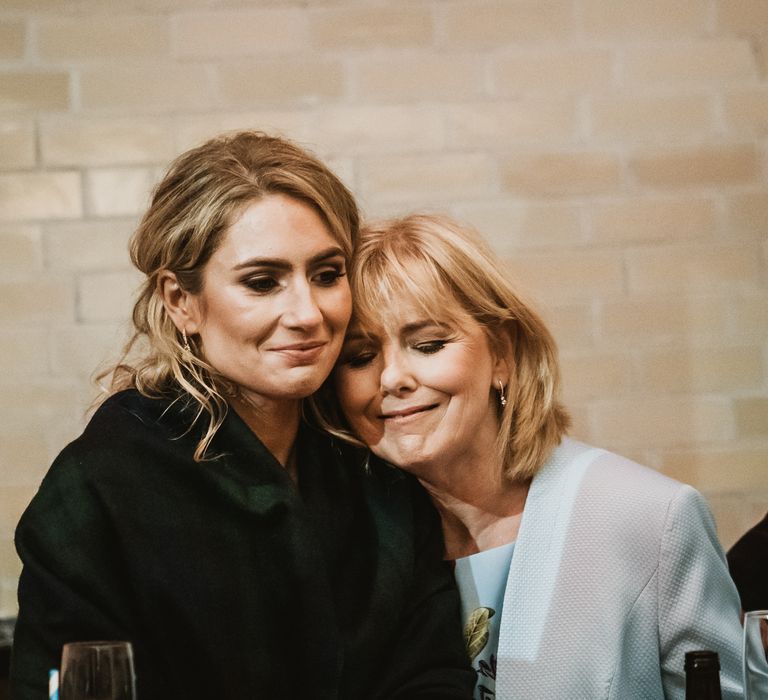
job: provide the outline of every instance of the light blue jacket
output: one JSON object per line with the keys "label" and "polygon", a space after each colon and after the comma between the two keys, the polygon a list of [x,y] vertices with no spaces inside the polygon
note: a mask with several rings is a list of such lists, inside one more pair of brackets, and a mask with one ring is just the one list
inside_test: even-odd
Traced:
{"label": "light blue jacket", "polygon": [[697,490],[611,453],[566,438],[534,478],[525,507],[506,588],[497,663],[496,697],[500,700],[684,700],[684,653],[691,650],[712,649],[719,652],[723,700],[742,699],[740,605],[707,505]]}

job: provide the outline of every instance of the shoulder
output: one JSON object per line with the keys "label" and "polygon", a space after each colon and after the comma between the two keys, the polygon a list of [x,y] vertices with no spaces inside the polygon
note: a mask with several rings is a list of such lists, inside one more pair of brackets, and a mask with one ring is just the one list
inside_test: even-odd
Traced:
{"label": "shoulder", "polygon": [[656,471],[617,454],[566,438],[555,451],[546,465],[567,484],[572,481],[571,487],[575,494],[574,514],[581,520],[600,523],[602,527],[610,527],[627,537],[637,537],[646,541],[659,541],[672,529],[689,526],[710,528],[712,520],[706,501],[697,490]]}

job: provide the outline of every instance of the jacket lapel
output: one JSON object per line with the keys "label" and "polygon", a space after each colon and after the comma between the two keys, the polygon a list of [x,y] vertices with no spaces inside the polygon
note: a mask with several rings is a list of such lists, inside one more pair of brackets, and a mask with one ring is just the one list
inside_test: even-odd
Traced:
{"label": "jacket lapel", "polygon": [[503,666],[520,662],[531,663],[538,658],[540,645],[551,607],[562,560],[565,554],[564,547],[575,502],[584,474],[596,456],[603,451],[565,438],[534,478],[526,502],[505,591],[501,632],[498,651],[499,677],[504,678]]}

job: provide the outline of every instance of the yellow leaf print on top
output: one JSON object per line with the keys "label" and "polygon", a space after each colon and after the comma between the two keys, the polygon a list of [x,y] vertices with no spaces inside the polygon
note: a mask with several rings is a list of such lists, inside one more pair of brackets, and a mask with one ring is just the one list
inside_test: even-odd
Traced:
{"label": "yellow leaf print on top", "polygon": [[481,652],[488,642],[489,636],[489,624],[490,618],[496,613],[493,609],[486,607],[479,607],[470,614],[464,628],[464,635],[468,654],[471,662]]}

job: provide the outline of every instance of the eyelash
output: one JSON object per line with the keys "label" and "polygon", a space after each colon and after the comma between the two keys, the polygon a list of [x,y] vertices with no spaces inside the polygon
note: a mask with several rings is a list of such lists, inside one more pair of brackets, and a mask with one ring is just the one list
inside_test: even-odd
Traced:
{"label": "eyelash", "polygon": [[[370,351],[362,351],[342,361],[343,363],[354,369],[365,367],[372,362],[376,355],[376,352]],[[440,352],[447,344],[449,340],[435,340],[424,342],[413,345],[412,348],[418,352],[425,355],[431,355]]]}
{"label": "eyelash", "polygon": [[[279,286],[279,282],[271,275],[260,275],[245,279],[243,282],[247,287],[258,294],[266,295],[270,293]],[[322,270],[312,277],[313,282],[322,287],[331,287],[335,285],[341,277],[347,276],[344,267],[339,266]]]}
{"label": "eyelash", "polygon": [[444,348],[448,342],[447,340],[434,340],[431,341],[420,343],[413,346],[417,351],[423,354],[435,354]]}

